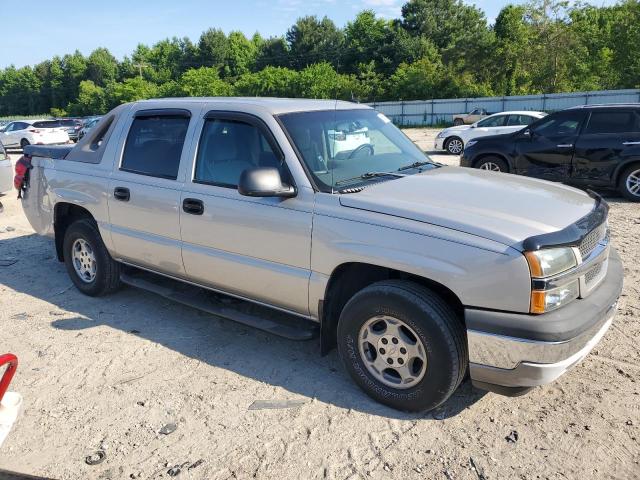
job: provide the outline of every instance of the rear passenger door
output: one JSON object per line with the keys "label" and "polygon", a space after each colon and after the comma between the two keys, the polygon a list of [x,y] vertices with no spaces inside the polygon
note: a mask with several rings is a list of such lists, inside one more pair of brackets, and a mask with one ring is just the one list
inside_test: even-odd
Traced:
{"label": "rear passenger door", "polygon": [[310,259],[313,192],[299,191],[297,197],[287,199],[247,197],[239,194],[237,188],[241,173],[246,169],[260,166],[278,168],[285,183],[293,183],[282,152],[266,124],[257,117],[243,113],[211,111],[207,114],[201,124],[193,171],[182,196],[181,231],[183,243],[183,259],[187,275],[190,280],[231,294],[255,300],[308,316],[308,285],[310,274]]}
{"label": "rear passenger door", "polygon": [[182,180],[179,176],[180,165],[191,117],[190,110],[174,109],[136,111],[125,132],[120,158],[116,160],[108,192],[110,226],[114,252],[116,257],[129,263],[176,276],[184,276],[184,270],[181,254],[179,216]]}
{"label": "rear passenger door", "polygon": [[585,128],[577,141],[574,162],[573,180],[580,183],[587,183],[595,185],[612,185],[619,167],[629,161],[634,161],[640,159],[640,110],[619,108],[611,109],[598,109],[593,110],[590,115]]}

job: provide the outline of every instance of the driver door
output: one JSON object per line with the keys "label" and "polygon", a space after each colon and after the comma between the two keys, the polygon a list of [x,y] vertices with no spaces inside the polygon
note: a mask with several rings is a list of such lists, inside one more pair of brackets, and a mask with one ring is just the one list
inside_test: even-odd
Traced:
{"label": "driver door", "polygon": [[303,315],[309,315],[308,292],[309,287],[313,199],[313,191],[299,188],[295,198],[241,196],[237,188],[240,176],[245,169],[260,167],[274,167],[279,169],[282,178],[289,184],[293,181],[282,152],[269,128],[257,117],[237,112],[209,111],[198,127],[199,136],[192,176],[185,184],[181,200],[180,225],[182,242],[182,255],[187,277],[194,282],[235,295],[256,300]]}
{"label": "driver door", "polygon": [[580,110],[567,110],[550,115],[533,124],[530,128],[523,131],[516,140],[515,151],[515,157],[516,173],[538,178],[557,181],[567,181],[570,177],[571,164],[575,149],[575,145],[585,118],[585,113]]}

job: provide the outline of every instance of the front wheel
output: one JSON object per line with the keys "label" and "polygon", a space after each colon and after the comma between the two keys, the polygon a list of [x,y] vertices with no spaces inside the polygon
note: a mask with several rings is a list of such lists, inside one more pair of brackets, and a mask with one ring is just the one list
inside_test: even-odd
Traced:
{"label": "front wheel", "polygon": [[492,156],[488,156],[490,157],[485,157],[478,161],[475,166],[477,168],[483,170],[508,173],[509,169],[508,164],[502,159],[498,157]]}
{"label": "front wheel", "polygon": [[445,146],[445,150],[449,153],[455,155],[460,155],[464,149],[464,144],[462,140],[458,137],[453,137],[447,140]]}
{"label": "front wheel", "polygon": [[425,411],[433,409],[447,400],[461,383],[468,367],[468,357],[464,327],[452,309],[444,300],[429,289],[409,281],[391,280],[376,283],[358,292],[343,309],[338,326],[338,350],[345,367],[353,379],[369,396],[386,405],[404,411]]}
{"label": "front wheel", "polygon": [[71,224],[66,230],[63,245],[63,255],[68,274],[75,285],[82,293],[91,296],[98,296],[110,293],[120,288],[120,265],[111,257],[102,240],[96,224],[92,219],[80,219]]}
{"label": "front wheel", "polygon": [[629,200],[636,202],[640,202],[640,163],[629,167],[624,171],[620,177],[618,188],[622,195]]}

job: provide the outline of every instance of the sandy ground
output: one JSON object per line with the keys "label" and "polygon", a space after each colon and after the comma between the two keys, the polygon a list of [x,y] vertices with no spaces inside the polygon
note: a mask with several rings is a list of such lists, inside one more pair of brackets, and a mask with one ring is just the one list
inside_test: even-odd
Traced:
{"label": "sandy ground", "polygon": [[[275,478],[280,479],[537,479],[640,478],[640,322],[640,246],[640,206],[610,196],[613,240],[625,262],[626,284],[615,323],[602,342],[583,363],[555,383],[514,399],[476,391],[466,382],[442,408],[425,415],[404,414],[374,403],[348,379],[335,352],[321,358],[317,342],[295,343],[201,313],[129,287],[107,298],[87,298],[73,288],[62,264],[56,261],[52,241],[34,235],[12,194],[2,199],[6,209],[0,217],[0,351],[17,353],[21,363],[11,388],[24,395],[24,412],[0,451],[0,469],[62,479],[180,478],[189,479]],[[99,465],[88,465],[84,459],[99,449],[107,454]],[[171,423],[176,429],[169,434],[160,433]]]}

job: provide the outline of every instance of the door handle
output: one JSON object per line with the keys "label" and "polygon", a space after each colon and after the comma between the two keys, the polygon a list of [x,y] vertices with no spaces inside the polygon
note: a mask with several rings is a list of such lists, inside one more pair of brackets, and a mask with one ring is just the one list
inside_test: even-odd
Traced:
{"label": "door handle", "polygon": [[557,148],[572,148],[573,146],[573,144],[559,144],[558,143]]}
{"label": "door handle", "polygon": [[627,146],[636,145],[640,145],[640,141],[626,141],[628,142],[623,142],[623,145]]}
{"label": "door handle", "polygon": [[130,192],[128,188],[122,187],[115,187],[114,192],[114,198],[121,201],[125,201],[125,202],[130,200]]}
{"label": "door handle", "polygon": [[182,207],[185,213],[196,215],[202,215],[204,211],[204,205],[202,201],[198,199],[190,198],[184,198]]}

